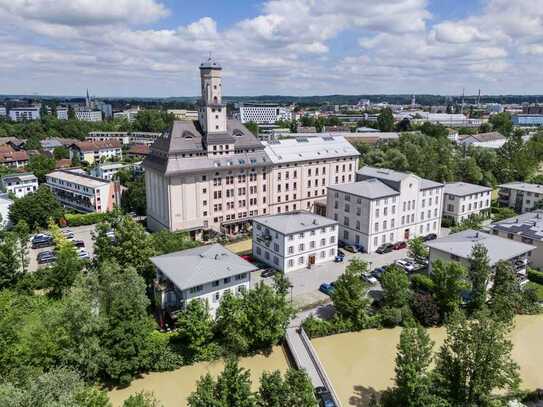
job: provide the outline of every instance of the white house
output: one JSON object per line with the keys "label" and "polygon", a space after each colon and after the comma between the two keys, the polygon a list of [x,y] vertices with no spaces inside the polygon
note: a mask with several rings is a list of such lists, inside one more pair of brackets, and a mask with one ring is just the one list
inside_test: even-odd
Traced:
{"label": "white house", "polygon": [[454,183],[446,183],[444,189],[443,217],[451,220],[455,223],[459,223],[472,216],[479,215],[484,215],[489,213],[491,205],[491,194],[492,188],[463,182],[456,182]]}
{"label": "white house", "polygon": [[156,268],[155,295],[161,314],[161,321],[175,319],[175,313],[185,308],[188,302],[194,299],[199,299],[206,302],[210,313],[214,316],[222,298],[227,292],[237,295],[250,288],[250,273],[258,268],[250,263],[218,244],[212,244],[154,257],[150,259]]}
{"label": "white house", "polygon": [[334,260],[337,253],[338,229],[336,221],[308,212],[295,212],[290,213],[258,217],[253,220],[253,257],[283,272],[287,272]]}
{"label": "white house", "polygon": [[118,163],[103,163],[97,165],[90,170],[90,175],[95,177],[100,178],[107,180],[112,180],[117,172],[126,168],[130,168],[130,165],[126,164]]}
{"label": "white house", "polygon": [[370,253],[375,251],[380,245],[408,240],[418,236],[424,236],[431,233],[439,234],[441,226],[443,189],[443,184],[415,176],[417,175],[366,166],[357,172],[358,182],[328,187],[327,202],[327,216],[339,222],[339,239],[347,244],[361,246],[363,251]]}
{"label": "white house", "polygon": [[19,198],[23,197],[28,194],[34,192],[38,189],[38,178],[31,173],[22,173],[20,174],[13,174],[4,176],[1,178],[3,191],[14,193],[15,197]]}
{"label": "white house", "polygon": [[536,204],[537,203],[543,200],[543,185],[523,182],[512,182],[499,185],[499,190],[498,201],[501,205],[510,207],[520,213],[524,213],[533,210]]}

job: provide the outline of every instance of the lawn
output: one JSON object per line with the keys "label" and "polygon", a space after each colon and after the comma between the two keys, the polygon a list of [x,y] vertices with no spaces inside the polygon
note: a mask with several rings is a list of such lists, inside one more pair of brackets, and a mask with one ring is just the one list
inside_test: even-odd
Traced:
{"label": "lawn", "polygon": [[252,239],[249,238],[244,240],[229,244],[225,245],[226,248],[235,253],[239,255],[250,254],[252,250]]}
{"label": "lawn", "polygon": [[527,283],[527,287],[533,288],[536,290],[539,301],[543,302],[543,285],[531,281]]}

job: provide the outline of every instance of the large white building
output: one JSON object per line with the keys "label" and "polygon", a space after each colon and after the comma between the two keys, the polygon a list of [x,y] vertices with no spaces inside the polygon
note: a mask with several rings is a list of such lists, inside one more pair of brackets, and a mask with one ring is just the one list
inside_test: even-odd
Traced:
{"label": "large white building", "polygon": [[113,117],[116,119],[125,119],[129,121],[127,122],[131,122],[135,121],[136,117],[140,110],[138,106],[137,108],[135,108],[113,113]]}
{"label": "large white building", "polygon": [[102,112],[98,110],[92,110],[82,109],[80,110],[76,110],[75,113],[76,118],[81,121],[96,122],[101,122],[102,120]]}
{"label": "large white building", "polygon": [[19,174],[14,174],[3,176],[1,180],[3,191],[12,193],[16,198],[20,198],[30,193],[35,192],[38,188],[38,179],[34,174],[30,173],[17,173]]}
{"label": "large white building", "polygon": [[339,239],[347,244],[361,246],[362,250],[369,253],[373,252],[383,244],[407,240],[432,233],[439,235],[441,226],[443,191],[443,184],[415,176],[417,175],[366,166],[357,172],[358,182],[328,187],[327,200],[327,216],[339,222]]}
{"label": "large white building", "polygon": [[274,268],[284,272],[288,272],[299,269],[334,260],[337,253],[338,235],[338,229],[336,221],[308,212],[295,212],[293,213],[258,217],[253,220],[253,228],[252,251],[253,257],[264,262]]}
{"label": "large white building", "polygon": [[23,121],[36,120],[40,119],[40,106],[34,106],[30,107],[9,108],[9,116],[12,121]]}
{"label": "large white building", "polygon": [[184,309],[189,302],[195,299],[201,300],[207,304],[209,312],[214,316],[225,293],[236,295],[250,289],[250,273],[258,268],[218,244],[212,244],[154,257],[150,259],[156,268],[155,295],[160,312],[161,323],[174,321],[176,312]]}
{"label": "large white building", "polygon": [[196,234],[207,229],[229,233],[235,233],[245,229],[252,217],[303,209],[311,209],[316,199],[325,197],[327,185],[350,182],[354,179],[359,153],[342,137],[327,137],[303,138],[262,143],[239,121],[226,118],[226,106],[222,101],[221,67],[212,59],[200,65],[202,97],[199,103],[199,121],[175,121],[170,131],[151,146],[149,154],[144,162],[146,182],[148,228],[154,229],[187,230]]}
{"label": "large white building", "polygon": [[523,182],[511,182],[509,183],[498,185],[499,189],[498,202],[502,205],[512,208],[519,213],[524,213],[533,210],[536,204],[543,201],[543,185]]}
{"label": "large white building", "polygon": [[443,217],[451,220],[455,223],[459,223],[467,219],[472,216],[481,215],[485,215],[490,212],[491,202],[491,196],[492,188],[463,182],[457,182],[453,183],[446,183],[444,189]]}
{"label": "large white building", "polygon": [[253,122],[259,124],[272,124],[281,120],[292,120],[292,114],[288,108],[274,105],[273,106],[267,105],[245,105],[240,107],[240,119],[242,123]]}

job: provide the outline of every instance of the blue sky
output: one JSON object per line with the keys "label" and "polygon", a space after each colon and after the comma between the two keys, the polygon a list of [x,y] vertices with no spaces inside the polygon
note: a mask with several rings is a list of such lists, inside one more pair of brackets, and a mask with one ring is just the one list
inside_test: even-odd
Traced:
{"label": "blue sky", "polygon": [[463,88],[474,95],[479,88],[486,94],[515,93],[543,93],[543,79],[539,68],[543,61],[543,0],[218,0],[181,1],[160,0],[0,0],[0,93],[82,94],[87,87],[97,96],[192,96],[198,93],[198,64],[211,52],[224,66],[224,92],[231,95],[281,94],[288,95],[406,93],[460,94]]}

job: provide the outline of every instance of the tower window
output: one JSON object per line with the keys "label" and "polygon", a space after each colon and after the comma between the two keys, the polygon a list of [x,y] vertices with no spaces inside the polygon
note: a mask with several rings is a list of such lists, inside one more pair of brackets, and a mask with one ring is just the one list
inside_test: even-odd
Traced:
{"label": "tower window", "polygon": [[219,126],[217,125],[215,126],[218,131],[219,127]]}

